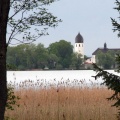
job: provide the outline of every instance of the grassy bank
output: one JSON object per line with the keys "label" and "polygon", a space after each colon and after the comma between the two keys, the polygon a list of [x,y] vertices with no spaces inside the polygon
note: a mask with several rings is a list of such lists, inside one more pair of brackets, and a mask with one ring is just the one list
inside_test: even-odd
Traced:
{"label": "grassy bank", "polygon": [[110,91],[105,88],[79,88],[65,88],[60,87],[59,89],[54,88],[46,89],[38,89],[36,90],[32,88],[28,89],[23,89],[15,90],[15,94],[19,96],[21,99],[18,101],[20,105],[20,107],[15,107],[15,110],[11,112],[12,111],[7,111],[6,114],[7,115],[11,117],[15,118],[15,120],[116,120],[116,116],[117,110],[113,107],[110,106],[114,103],[111,101],[108,102],[106,99],[108,96],[109,98],[112,93],[112,91]]}

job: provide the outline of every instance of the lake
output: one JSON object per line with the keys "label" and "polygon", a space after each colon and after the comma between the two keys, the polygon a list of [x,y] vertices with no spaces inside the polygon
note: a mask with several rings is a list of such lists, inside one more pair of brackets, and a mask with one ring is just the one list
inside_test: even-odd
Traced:
{"label": "lake", "polygon": [[[29,86],[27,85],[31,86],[30,84],[32,83],[32,87],[33,86],[37,85],[40,86],[40,85],[45,86],[56,86],[60,85],[67,86],[80,86],[84,84],[84,85],[93,84],[98,84],[102,83],[102,78],[100,78],[97,80],[95,80],[93,76],[96,74],[95,71],[91,70],[57,70],[53,71],[8,71],[7,74],[7,79],[8,83],[17,84],[18,84],[18,83],[22,85],[22,84],[26,84],[23,86]],[[118,75],[118,74],[113,71],[115,70],[109,70],[110,73],[114,73]]]}

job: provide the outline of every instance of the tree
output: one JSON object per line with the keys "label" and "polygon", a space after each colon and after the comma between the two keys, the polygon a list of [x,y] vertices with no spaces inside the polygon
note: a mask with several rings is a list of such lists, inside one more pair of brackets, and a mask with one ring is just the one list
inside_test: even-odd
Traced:
{"label": "tree", "polygon": [[[49,27],[56,27],[61,20],[58,20],[57,17],[54,16],[50,13],[49,13],[45,7],[56,1],[57,0],[0,0],[0,120],[2,120],[4,119],[5,107],[7,99],[7,87],[6,68],[6,60],[7,46],[10,44],[17,44],[33,42],[41,36],[47,34],[46,31]],[[20,35],[23,36],[21,39]],[[42,28],[40,31],[40,27]],[[14,43],[13,41],[14,39]]]}
{"label": "tree", "polygon": [[60,40],[59,42],[52,43],[49,47],[48,49],[50,54],[51,54],[51,53],[56,55],[59,59],[59,61],[58,61],[62,66],[64,68],[69,68],[69,66],[71,62],[71,56],[73,52],[73,47],[70,42],[68,42],[64,40]]}
{"label": "tree", "polygon": [[39,69],[44,69],[47,64],[48,57],[48,53],[47,49],[45,49],[43,44],[38,44],[35,51],[35,59],[34,57],[35,60],[34,65],[36,62],[35,68],[37,69],[41,68]]}
{"label": "tree", "polygon": [[[120,110],[120,76],[118,76],[116,75],[103,70],[104,69],[99,68],[96,64],[93,64],[94,68],[97,73],[95,77],[94,75],[95,79],[96,79],[100,77],[102,77],[102,78],[104,81],[102,84],[106,85],[108,88],[109,89],[113,90],[114,92],[114,93],[110,98],[109,96],[108,100],[116,100],[115,104],[112,106],[115,106],[119,108],[118,110]],[[118,32],[118,37],[120,37],[120,23],[114,19],[112,18],[111,17],[113,27],[114,27],[113,31],[116,32]],[[119,74],[120,70],[120,56],[118,53],[116,56],[117,67],[117,71]],[[120,11],[120,1],[116,0],[116,2],[115,2],[117,7],[115,8],[119,13]],[[118,120],[120,120],[120,112],[118,112]]]}
{"label": "tree", "polygon": [[48,52],[47,48],[45,48],[43,44],[39,43],[40,44],[36,45],[32,43],[33,44],[23,44],[12,47],[9,46],[8,48],[7,57],[7,63],[8,65],[12,65],[17,66],[15,67],[19,70],[38,69],[44,69],[44,67],[48,65],[48,59],[50,58]]}
{"label": "tree", "polygon": [[113,52],[109,50],[110,51],[107,51],[104,53],[100,51],[98,53],[96,56],[96,57],[97,61],[96,59],[98,65],[104,69],[110,69],[114,67],[115,65],[115,52]]}
{"label": "tree", "polygon": [[81,57],[82,55],[75,53],[72,54],[71,62],[70,69],[75,69],[79,70],[81,66],[83,61]]}
{"label": "tree", "polygon": [[6,83],[7,85],[6,78],[6,51],[7,53],[6,46],[6,35],[7,27],[8,17],[10,6],[10,0],[0,0],[0,120],[3,120],[4,118],[5,109],[7,98],[7,88]]}
{"label": "tree", "polygon": [[7,59],[6,57],[7,61],[6,60],[7,64],[12,65],[16,65],[16,52],[15,47],[8,47],[7,50],[8,51],[7,54]]}
{"label": "tree", "polygon": [[48,68],[51,69],[55,69],[56,65],[58,62],[59,58],[54,54],[48,54]]}
{"label": "tree", "polygon": [[36,63],[36,58],[37,60],[36,56],[37,58],[35,51],[36,53],[37,46],[34,44],[20,44],[22,45],[18,45],[13,47],[8,47],[7,58],[7,63],[8,65],[12,65],[17,66],[15,67],[19,70],[31,69],[35,69]]}
{"label": "tree", "polygon": [[35,67],[35,63],[36,59],[35,61],[35,55],[36,45],[35,44],[31,44],[27,45],[29,44],[25,45],[24,43],[25,48],[24,46],[23,51],[24,52],[26,53],[24,55],[26,56],[22,56],[26,58],[26,60],[25,64],[22,63],[26,69],[33,69]]}

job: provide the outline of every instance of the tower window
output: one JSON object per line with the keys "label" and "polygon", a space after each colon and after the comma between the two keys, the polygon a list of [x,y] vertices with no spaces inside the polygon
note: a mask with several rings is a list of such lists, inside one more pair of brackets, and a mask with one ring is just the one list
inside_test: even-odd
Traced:
{"label": "tower window", "polygon": [[77,48],[77,43],[76,46]]}
{"label": "tower window", "polygon": [[79,46],[80,48],[80,43]]}

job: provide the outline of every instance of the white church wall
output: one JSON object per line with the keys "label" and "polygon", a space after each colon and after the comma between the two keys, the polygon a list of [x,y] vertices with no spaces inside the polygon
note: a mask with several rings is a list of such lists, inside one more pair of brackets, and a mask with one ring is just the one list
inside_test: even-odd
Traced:
{"label": "white church wall", "polygon": [[96,63],[95,56],[96,55],[92,55],[92,57],[86,60],[85,63],[92,64],[92,63]]}
{"label": "white church wall", "polygon": [[92,59],[91,57],[92,60],[92,63],[96,63],[95,55],[92,55]]}
{"label": "white church wall", "polygon": [[82,55],[82,58],[84,58],[84,47],[83,43],[75,43],[75,52]]}

